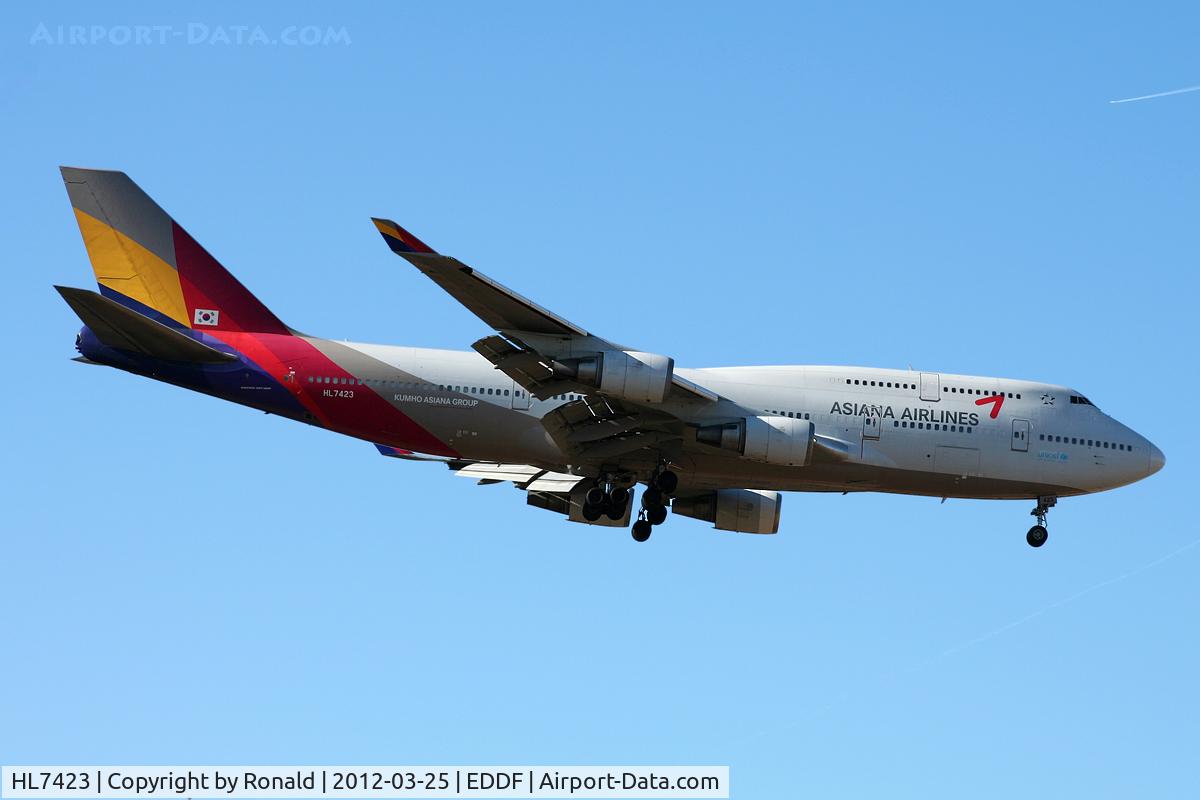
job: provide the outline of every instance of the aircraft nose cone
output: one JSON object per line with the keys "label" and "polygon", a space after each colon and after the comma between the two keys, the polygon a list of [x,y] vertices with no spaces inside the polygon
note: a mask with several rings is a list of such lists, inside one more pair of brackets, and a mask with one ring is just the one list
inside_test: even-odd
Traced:
{"label": "aircraft nose cone", "polygon": [[1165,464],[1165,457],[1162,451],[1156,445],[1150,444],[1149,467],[1149,474],[1153,474],[1161,470]]}

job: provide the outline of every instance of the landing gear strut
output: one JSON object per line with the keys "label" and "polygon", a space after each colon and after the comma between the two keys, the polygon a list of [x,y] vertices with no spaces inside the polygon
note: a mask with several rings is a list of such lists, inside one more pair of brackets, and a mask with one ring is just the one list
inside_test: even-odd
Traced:
{"label": "landing gear strut", "polygon": [[642,508],[632,529],[632,535],[635,541],[642,542],[647,541],[652,531],[653,526],[663,524],[667,516],[666,502],[678,487],[678,476],[669,470],[660,467],[651,478],[647,489],[643,492],[641,502]]}
{"label": "landing gear strut", "polygon": [[1049,509],[1055,506],[1057,502],[1057,498],[1053,496],[1042,496],[1038,498],[1037,505],[1031,514],[1036,517],[1037,523],[1028,530],[1026,538],[1029,545],[1036,548],[1041,546],[1047,541],[1048,533],[1046,526],[1046,519]]}

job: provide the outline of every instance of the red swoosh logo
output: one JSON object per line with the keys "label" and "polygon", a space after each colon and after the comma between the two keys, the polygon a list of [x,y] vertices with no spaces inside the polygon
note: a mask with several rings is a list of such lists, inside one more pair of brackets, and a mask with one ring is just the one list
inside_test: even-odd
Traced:
{"label": "red swoosh logo", "polygon": [[975,401],[976,405],[981,406],[990,403],[994,404],[989,414],[990,418],[994,419],[997,418],[1003,404],[1005,395],[1003,393],[979,399]]}

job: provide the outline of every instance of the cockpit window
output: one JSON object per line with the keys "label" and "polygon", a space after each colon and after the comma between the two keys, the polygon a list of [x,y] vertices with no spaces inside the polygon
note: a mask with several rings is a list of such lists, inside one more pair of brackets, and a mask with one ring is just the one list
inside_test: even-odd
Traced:
{"label": "cockpit window", "polygon": [[1073,404],[1085,405],[1094,406],[1094,404],[1085,397],[1080,395],[1070,395],[1070,403]]}

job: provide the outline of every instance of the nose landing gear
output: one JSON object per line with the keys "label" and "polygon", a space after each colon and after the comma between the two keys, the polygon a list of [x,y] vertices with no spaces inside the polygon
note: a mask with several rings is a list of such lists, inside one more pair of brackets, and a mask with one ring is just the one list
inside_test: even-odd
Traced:
{"label": "nose landing gear", "polygon": [[1037,505],[1031,514],[1036,517],[1037,523],[1028,530],[1026,538],[1028,544],[1036,548],[1040,547],[1047,541],[1048,533],[1046,526],[1046,519],[1049,509],[1055,506],[1057,502],[1057,498],[1053,496],[1042,496],[1038,498]]}

